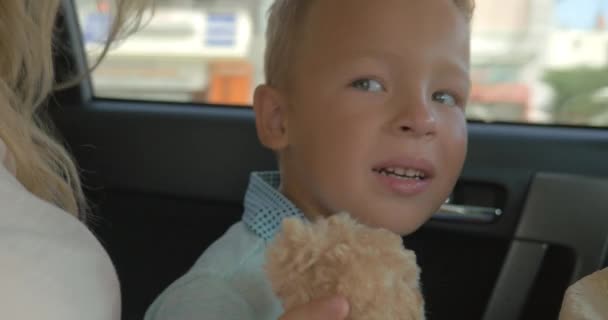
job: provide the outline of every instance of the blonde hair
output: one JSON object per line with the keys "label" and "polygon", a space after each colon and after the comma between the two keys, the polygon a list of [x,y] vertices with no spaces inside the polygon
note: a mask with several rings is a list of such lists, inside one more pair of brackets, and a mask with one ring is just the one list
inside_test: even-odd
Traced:
{"label": "blonde hair", "polygon": [[[282,82],[286,81],[287,69],[291,63],[290,60],[293,55],[294,39],[297,39],[297,34],[301,25],[314,1],[312,0],[275,0],[269,10],[268,24],[266,34],[266,49],[264,65],[267,85],[276,87],[280,86]],[[454,4],[462,11],[468,21],[471,20],[475,5],[474,0],[453,0]]]}
{"label": "blonde hair", "polygon": [[[54,90],[53,43],[53,33],[60,6],[60,0],[0,0],[0,84],[0,137],[5,143],[15,161],[17,179],[33,194],[55,205],[84,220],[87,207],[77,167],[62,143],[55,138],[52,126],[40,110],[49,95]],[[115,0],[115,15],[104,55],[112,41],[133,31],[139,23],[144,9],[151,0]]]}

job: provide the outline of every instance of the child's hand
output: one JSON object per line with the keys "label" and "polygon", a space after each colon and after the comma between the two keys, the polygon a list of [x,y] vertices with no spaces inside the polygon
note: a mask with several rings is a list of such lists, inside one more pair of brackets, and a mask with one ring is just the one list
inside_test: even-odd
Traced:
{"label": "child's hand", "polygon": [[280,320],[343,320],[348,316],[349,310],[348,302],[343,297],[332,297],[312,301],[306,304],[293,309],[281,316]]}

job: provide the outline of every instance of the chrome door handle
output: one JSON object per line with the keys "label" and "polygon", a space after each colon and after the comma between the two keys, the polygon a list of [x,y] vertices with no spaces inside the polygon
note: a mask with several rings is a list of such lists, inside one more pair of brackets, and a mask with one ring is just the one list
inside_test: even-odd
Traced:
{"label": "chrome door handle", "polygon": [[440,209],[433,217],[434,220],[463,222],[468,223],[490,223],[494,221],[502,215],[502,210],[498,208],[485,207],[462,205],[458,205],[446,203],[442,205]]}

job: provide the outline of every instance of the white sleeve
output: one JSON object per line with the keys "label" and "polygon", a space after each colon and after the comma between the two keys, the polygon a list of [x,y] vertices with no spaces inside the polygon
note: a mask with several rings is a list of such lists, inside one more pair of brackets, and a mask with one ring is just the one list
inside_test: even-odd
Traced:
{"label": "white sleeve", "polygon": [[84,225],[68,214],[32,195],[7,171],[0,161],[0,319],[39,320],[120,320],[120,293],[118,280],[113,266],[108,256],[100,244]]}
{"label": "white sleeve", "polygon": [[116,277],[106,258],[89,251],[90,247],[74,241],[66,242],[20,231],[10,232],[3,231],[0,240],[0,319],[44,320],[116,320],[120,319],[120,296]]}

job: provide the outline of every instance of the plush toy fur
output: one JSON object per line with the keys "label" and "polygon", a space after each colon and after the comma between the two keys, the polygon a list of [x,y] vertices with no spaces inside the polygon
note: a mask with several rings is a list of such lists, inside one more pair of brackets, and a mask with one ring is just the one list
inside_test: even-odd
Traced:
{"label": "plush toy fur", "polygon": [[268,249],[266,270],[274,291],[282,302],[286,311],[317,298],[323,297],[333,294],[340,294],[348,300],[350,305],[349,320],[414,320],[425,319],[424,310],[424,302],[420,291],[419,280],[420,270],[416,263],[415,253],[403,248],[401,237],[387,230],[370,228],[356,222],[348,214],[342,213],[310,224],[297,218],[287,219],[283,222],[282,230]]}

